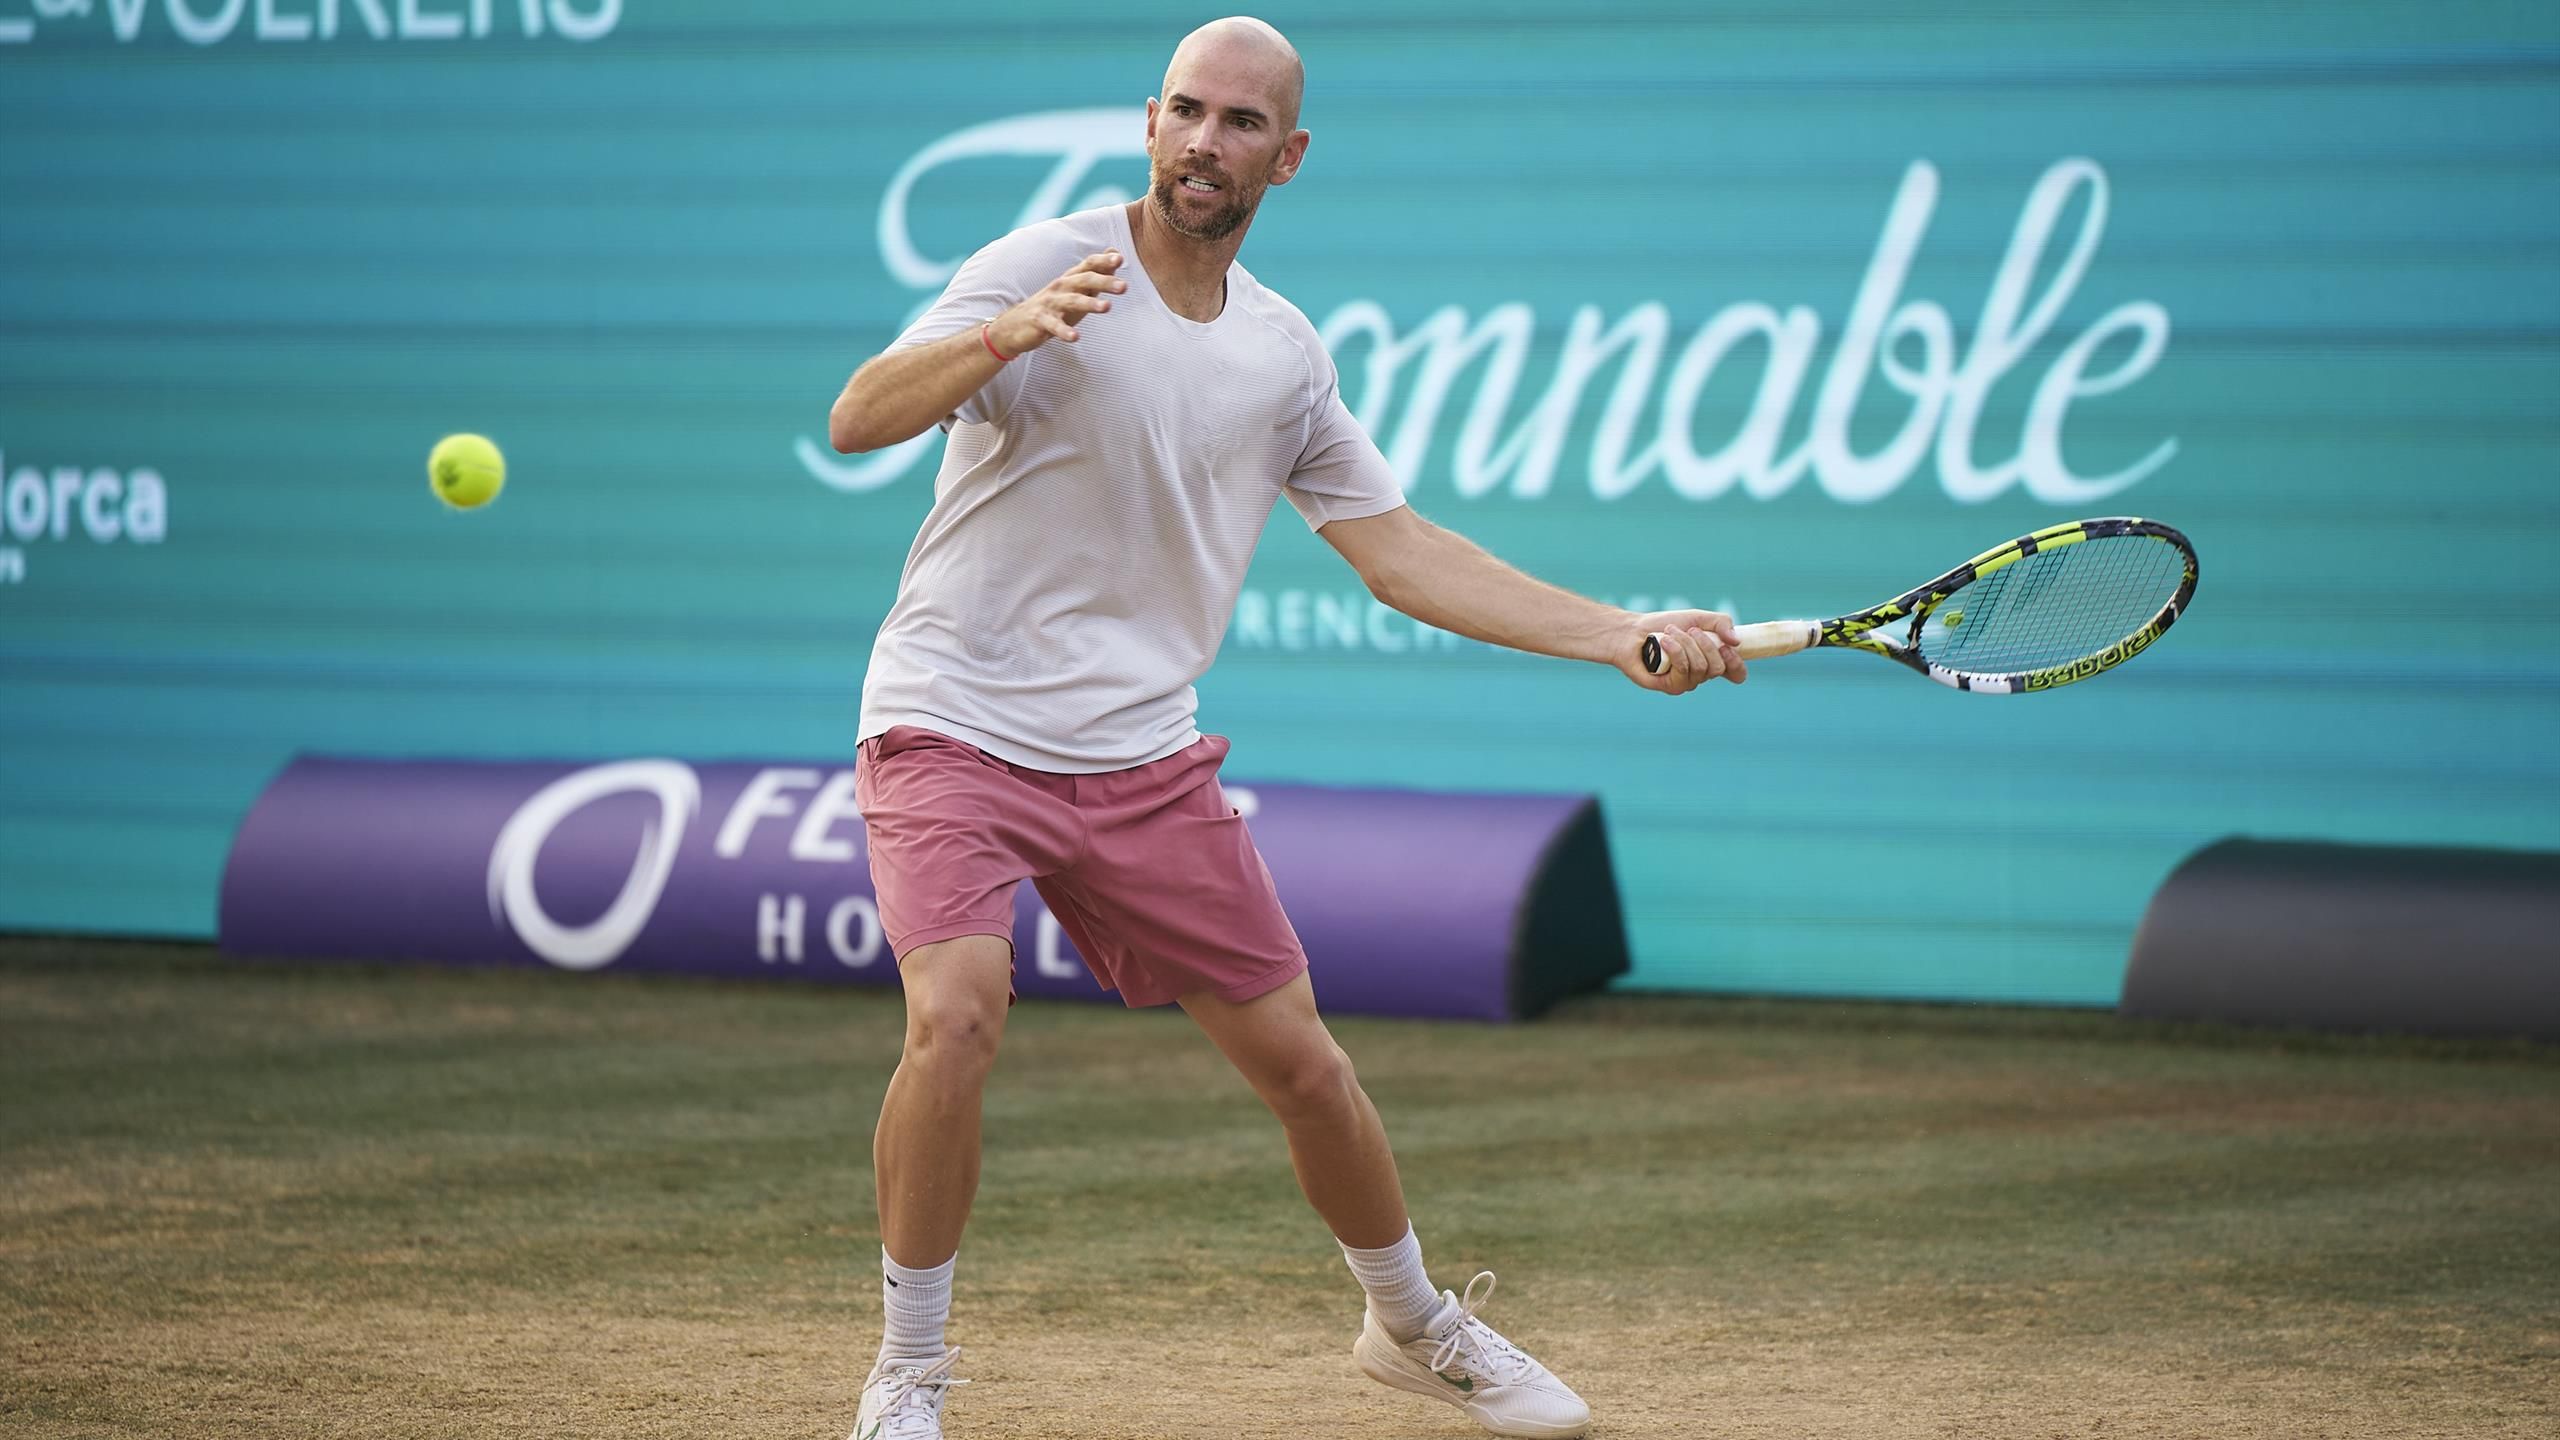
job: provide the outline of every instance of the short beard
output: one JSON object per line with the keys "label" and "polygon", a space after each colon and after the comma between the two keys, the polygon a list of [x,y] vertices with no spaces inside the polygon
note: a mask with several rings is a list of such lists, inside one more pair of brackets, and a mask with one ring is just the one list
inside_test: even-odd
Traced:
{"label": "short beard", "polygon": [[1169,176],[1158,179],[1150,192],[1151,201],[1158,216],[1170,229],[1189,238],[1204,241],[1219,241],[1231,236],[1250,221],[1258,204],[1259,196],[1234,198],[1213,212],[1205,221],[1195,225],[1185,220],[1177,208],[1173,191],[1176,181]]}

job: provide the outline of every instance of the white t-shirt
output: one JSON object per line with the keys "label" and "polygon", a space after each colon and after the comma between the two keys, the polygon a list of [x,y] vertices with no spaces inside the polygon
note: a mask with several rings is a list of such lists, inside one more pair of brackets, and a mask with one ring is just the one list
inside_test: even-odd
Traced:
{"label": "white t-shirt", "polygon": [[956,737],[1010,762],[1053,772],[1095,774],[1170,756],[1196,740],[1194,682],[1215,656],[1262,528],[1284,492],[1310,526],[1385,513],[1405,503],[1389,463],[1339,399],[1335,367],[1303,313],[1232,264],[1220,316],[1201,324],[1173,313],[1140,266],[1124,207],[1113,205],[1027,226],[978,251],[892,348],[928,344],[983,325],[1095,252],[1118,249],[1129,288],[1106,313],[1081,318],[1077,343],[1054,339],[1009,363],[959,407],[935,485],[935,502],[910,549],[896,601],[877,636],[863,690],[862,738],[908,723]]}

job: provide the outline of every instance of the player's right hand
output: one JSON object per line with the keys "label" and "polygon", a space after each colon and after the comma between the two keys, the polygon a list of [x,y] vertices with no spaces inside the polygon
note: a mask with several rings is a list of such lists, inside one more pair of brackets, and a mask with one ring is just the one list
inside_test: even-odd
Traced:
{"label": "player's right hand", "polygon": [[1077,324],[1086,316],[1110,310],[1110,295],[1127,291],[1128,282],[1115,276],[1125,257],[1115,249],[1091,255],[1027,299],[1003,312],[992,322],[988,335],[994,346],[1006,356],[1018,357],[1055,338],[1074,343],[1078,338]]}
{"label": "player's right hand", "polygon": [[[1613,647],[1612,657],[1622,672],[1642,687],[1670,694],[1683,694],[1717,677],[1739,685],[1747,679],[1747,666],[1738,647],[1738,638],[1732,617],[1722,612],[1687,610],[1629,616],[1632,638]],[[1659,674],[1646,670],[1641,655],[1646,635],[1658,641],[1666,668]]]}

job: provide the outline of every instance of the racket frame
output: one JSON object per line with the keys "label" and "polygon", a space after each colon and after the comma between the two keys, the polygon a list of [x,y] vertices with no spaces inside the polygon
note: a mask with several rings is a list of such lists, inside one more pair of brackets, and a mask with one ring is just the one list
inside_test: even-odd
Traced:
{"label": "racket frame", "polygon": [[[2070,521],[2047,527],[1996,546],[1891,601],[1818,624],[1812,645],[1863,650],[1889,658],[1950,687],[1968,692],[2007,694],[2048,690],[2085,680],[2125,662],[2151,645],[2177,621],[2193,595],[2199,575],[2195,551],[2185,535],[2167,524],[2126,516]],[[2178,549],[2184,568],[2178,588],[2149,621],[2097,653],[2038,670],[1997,674],[1961,671],[1931,661],[1918,647],[1918,637],[1931,615],[1968,585],[2034,554],[2092,540],[2132,536],[2147,537]],[[1907,629],[1898,637],[1885,628],[1907,620]]]}
{"label": "racket frame", "polygon": [[[1994,547],[1926,583],[1882,604],[1824,621],[1786,620],[1737,626],[1737,651],[1749,661],[1820,647],[1856,649],[1883,656],[1952,688],[1973,693],[2012,694],[2054,689],[2103,673],[2145,650],[2175,623],[2191,600],[2199,578],[2195,550],[2184,534],[2168,525],[2138,517],[2123,516],[2070,521],[2048,526]],[[2184,562],[2179,587],[2149,621],[2099,652],[2033,671],[1996,674],[1956,670],[1933,662],[1918,647],[1918,638],[1933,613],[1968,585],[2036,553],[2092,540],[2142,536],[2175,547]],[[1660,674],[1658,644],[1649,637],[1644,645],[1646,667]],[[1909,623],[1899,637],[1886,628],[1904,620]]]}

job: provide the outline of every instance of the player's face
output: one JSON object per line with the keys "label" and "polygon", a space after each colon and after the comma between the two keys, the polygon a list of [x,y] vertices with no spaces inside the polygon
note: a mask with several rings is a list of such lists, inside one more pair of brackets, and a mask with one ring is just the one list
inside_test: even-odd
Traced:
{"label": "player's face", "polygon": [[1289,120],[1276,89],[1253,76],[1221,76],[1211,64],[1178,67],[1168,78],[1167,95],[1149,105],[1150,196],[1154,211],[1172,230],[1195,239],[1213,241],[1227,238],[1249,223],[1269,185],[1287,182],[1304,143],[1283,126]]}

